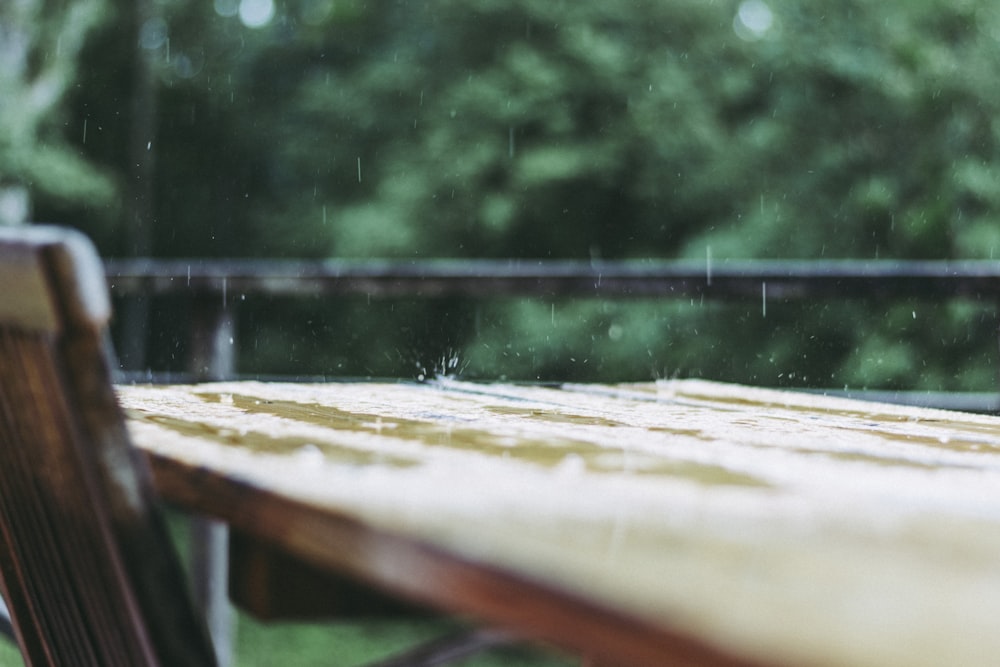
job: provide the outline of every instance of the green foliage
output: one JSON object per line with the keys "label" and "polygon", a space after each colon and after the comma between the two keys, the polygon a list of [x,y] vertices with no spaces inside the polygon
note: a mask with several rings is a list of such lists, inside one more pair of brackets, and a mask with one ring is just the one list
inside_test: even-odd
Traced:
{"label": "green foliage", "polygon": [[[984,0],[955,2],[850,0],[831,6],[781,0],[763,2],[499,0],[371,3],[286,0],[268,25],[252,30],[211,2],[160,0],[154,3],[167,38],[148,46],[160,82],[155,246],[159,254],[338,257],[693,258],[992,258],[1000,248],[995,213],[1000,202],[1000,89],[992,84],[1000,50],[1000,10]],[[629,379],[676,374],[765,383],[986,389],[995,355],[985,311],[975,303],[882,305],[773,303],[732,306],[648,302],[557,302],[555,327],[549,302],[374,304],[358,300],[327,306],[309,302],[277,324],[254,312],[246,313],[264,343],[240,361],[247,371],[405,375],[457,350],[469,375],[531,379]],[[108,129],[128,88],[92,76],[75,103]],[[89,141],[87,153],[129,179],[121,154]],[[135,48],[126,40],[87,57],[103,63]],[[295,362],[286,351],[296,336],[300,351]]]}
{"label": "green foliage", "polygon": [[[237,667],[269,667],[275,665],[291,665],[295,667],[349,667],[374,663],[391,657],[427,641],[456,632],[459,628],[452,622],[438,620],[410,621],[388,619],[306,625],[262,625],[245,616],[240,616],[236,662]],[[456,667],[568,667],[578,662],[561,655],[527,646],[514,646],[489,650],[452,663]]]}
{"label": "green foliage", "polygon": [[[324,67],[314,54],[310,68],[279,74],[294,96],[277,115],[271,150],[276,162],[296,175],[280,198],[307,220],[329,219],[324,235],[334,253],[343,256],[575,256],[665,253],[676,247],[675,232],[663,226],[663,213],[673,210],[683,218],[696,218],[719,206],[690,189],[662,185],[691,153],[723,154],[725,142],[696,104],[704,98],[701,77],[682,65],[684,41],[695,42],[718,12],[699,3],[638,3],[611,11],[595,3],[438,3],[421,8],[399,7],[394,30],[367,25],[368,38],[360,56],[343,56],[338,64]],[[698,190],[718,195],[724,185],[704,182]],[[665,24],[678,39],[657,45]],[[269,208],[267,224],[283,213]],[[303,216],[300,203],[312,201],[311,210]]]}
{"label": "green foliage", "polygon": [[92,165],[65,146],[41,144],[21,155],[16,156],[8,163],[12,173],[34,188],[38,195],[54,203],[69,204],[85,204],[97,206],[115,206],[114,198],[117,192],[114,182],[106,174],[95,172]]}
{"label": "green foliage", "polygon": [[89,33],[105,18],[108,8],[104,0],[23,0],[0,4],[0,186],[27,188],[31,196],[60,205],[110,206],[114,204],[115,184],[108,175],[97,170],[74,150],[66,139],[64,127],[69,124],[62,105],[66,94],[74,82],[79,66],[78,58]]}
{"label": "green foliage", "polygon": [[17,648],[14,644],[4,641],[0,641],[0,664],[12,666],[23,665],[23,661]]}

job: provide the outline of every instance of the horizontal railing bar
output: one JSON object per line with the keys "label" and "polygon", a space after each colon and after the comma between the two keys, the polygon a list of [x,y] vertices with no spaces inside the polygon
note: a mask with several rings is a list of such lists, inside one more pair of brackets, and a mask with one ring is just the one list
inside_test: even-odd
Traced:
{"label": "horizontal railing bar", "polygon": [[1000,261],[884,261],[846,260],[800,261],[762,260],[699,261],[679,260],[576,261],[552,260],[366,260],[294,261],[290,260],[118,259],[105,262],[109,285],[115,294],[157,294],[303,296],[347,295],[436,297],[445,296],[615,296],[693,298],[767,298],[790,299],[810,297],[871,298],[903,297],[1000,299]]}

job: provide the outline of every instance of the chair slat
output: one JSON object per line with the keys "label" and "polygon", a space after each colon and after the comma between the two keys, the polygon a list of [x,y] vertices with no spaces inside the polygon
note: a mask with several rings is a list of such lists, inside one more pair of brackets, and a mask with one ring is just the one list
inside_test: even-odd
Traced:
{"label": "chair slat", "polygon": [[110,311],[99,260],[89,243],[79,234],[48,228],[0,230],[0,275],[20,296],[0,304],[0,581],[22,652],[28,665],[214,665],[214,653],[202,623],[188,599],[183,574],[171,546],[142,461],[133,451],[110,382],[110,367],[105,329]]}

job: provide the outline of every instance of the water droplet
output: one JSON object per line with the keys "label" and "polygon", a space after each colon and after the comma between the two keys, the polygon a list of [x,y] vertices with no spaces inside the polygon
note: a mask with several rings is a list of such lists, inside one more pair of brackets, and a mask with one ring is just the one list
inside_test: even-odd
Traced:
{"label": "water droplet", "polygon": [[311,467],[318,467],[322,465],[325,458],[322,451],[316,444],[307,443],[297,451],[297,456],[301,462]]}

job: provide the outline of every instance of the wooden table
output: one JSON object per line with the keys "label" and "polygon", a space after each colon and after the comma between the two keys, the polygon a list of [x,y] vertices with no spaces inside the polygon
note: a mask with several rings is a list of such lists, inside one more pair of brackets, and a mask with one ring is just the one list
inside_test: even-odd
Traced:
{"label": "wooden table", "polygon": [[836,665],[994,665],[1000,652],[1000,419],[688,380],[613,386],[521,386],[443,381],[425,384],[335,383],[319,385],[239,383],[119,388],[134,440],[150,455],[158,487],[169,500],[215,516],[321,566],[336,568],[410,598],[518,630],[615,664],[721,664]]}

